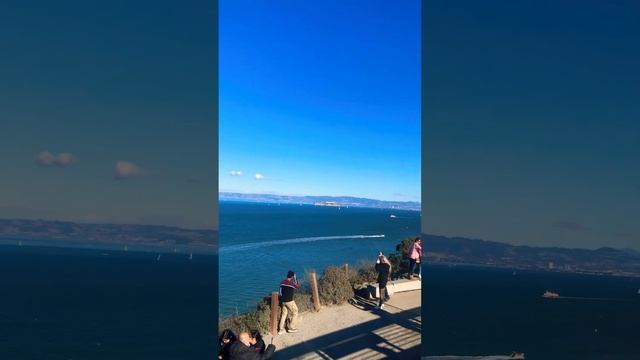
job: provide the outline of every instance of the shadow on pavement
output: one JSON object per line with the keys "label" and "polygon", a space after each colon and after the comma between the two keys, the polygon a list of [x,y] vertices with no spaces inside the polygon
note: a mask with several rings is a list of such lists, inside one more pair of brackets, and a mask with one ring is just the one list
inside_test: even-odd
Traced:
{"label": "shadow on pavement", "polygon": [[421,327],[420,307],[393,313],[377,310],[370,310],[378,313],[379,318],[358,325],[343,329],[276,351],[273,359],[281,360],[288,359],[301,359],[310,360],[321,359],[325,360],[334,359],[362,359],[366,358],[375,359],[383,358],[390,359],[420,359]]}

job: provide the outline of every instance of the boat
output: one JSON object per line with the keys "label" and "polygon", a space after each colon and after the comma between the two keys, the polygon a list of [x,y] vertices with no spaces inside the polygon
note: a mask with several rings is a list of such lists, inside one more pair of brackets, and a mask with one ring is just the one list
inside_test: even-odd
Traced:
{"label": "boat", "polygon": [[390,218],[396,218],[396,215],[392,214],[391,213]]}
{"label": "boat", "polygon": [[547,290],[547,291],[544,292],[542,296],[544,298],[558,298],[560,297],[558,293],[552,292]]}
{"label": "boat", "polygon": [[128,251],[128,249],[127,245],[124,245],[123,250],[123,251],[127,252],[125,251]]}
{"label": "boat", "polygon": [[158,254],[156,260],[159,261],[161,256],[161,254]]}
{"label": "boat", "polygon": [[190,253],[189,260],[192,260],[193,258],[193,253]]}
{"label": "boat", "polygon": [[522,352],[512,352],[509,357],[509,359],[518,360],[524,360],[525,358],[525,354]]}

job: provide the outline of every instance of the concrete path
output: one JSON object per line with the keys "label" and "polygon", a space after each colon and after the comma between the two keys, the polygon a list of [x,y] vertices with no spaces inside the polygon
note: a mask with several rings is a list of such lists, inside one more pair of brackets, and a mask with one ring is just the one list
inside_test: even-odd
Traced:
{"label": "concrete path", "polygon": [[[300,332],[296,333],[287,333],[274,337],[273,342],[277,348],[274,359],[326,360],[337,359],[420,359],[421,317],[420,313],[421,299],[419,290],[395,293],[382,311],[377,309],[375,301],[362,299],[350,304],[322,308],[320,312],[311,312],[300,315],[299,321]],[[270,336],[266,336],[266,341],[270,341]]]}

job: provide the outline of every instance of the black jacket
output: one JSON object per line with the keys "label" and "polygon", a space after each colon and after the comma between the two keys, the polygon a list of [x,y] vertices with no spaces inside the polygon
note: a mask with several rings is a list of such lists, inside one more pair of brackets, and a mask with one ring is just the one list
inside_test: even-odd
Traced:
{"label": "black jacket", "polygon": [[375,269],[378,273],[378,279],[377,279],[379,284],[386,284],[388,280],[390,272],[390,265],[385,263],[380,262],[382,263],[378,263],[375,265]]}
{"label": "black jacket", "polygon": [[237,340],[231,346],[229,352],[230,360],[268,360],[272,357],[275,350],[275,345],[269,344],[263,354],[257,353],[251,348],[242,343],[241,341]]}
{"label": "black jacket", "polygon": [[258,341],[257,340],[256,344],[250,346],[250,347],[254,352],[259,353],[264,353],[265,349],[266,351],[266,346],[263,340],[262,339]]}

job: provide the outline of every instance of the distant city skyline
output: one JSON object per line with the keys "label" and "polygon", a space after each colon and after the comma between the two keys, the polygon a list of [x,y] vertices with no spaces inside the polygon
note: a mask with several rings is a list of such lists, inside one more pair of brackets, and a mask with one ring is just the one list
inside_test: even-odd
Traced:
{"label": "distant city skyline", "polygon": [[220,120],[219,180],[221,192],[266,193],[296,195],[351,196],[394,201],[420,201],[420,1],[395,2],[370,1],[365,4],[334,1],[318,2],[280,1],[227,1],[220,1]]}

